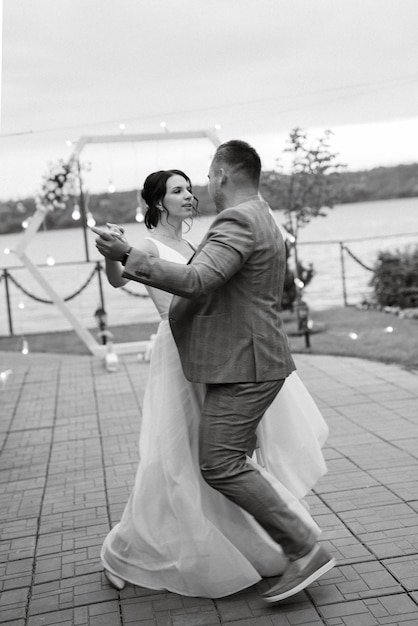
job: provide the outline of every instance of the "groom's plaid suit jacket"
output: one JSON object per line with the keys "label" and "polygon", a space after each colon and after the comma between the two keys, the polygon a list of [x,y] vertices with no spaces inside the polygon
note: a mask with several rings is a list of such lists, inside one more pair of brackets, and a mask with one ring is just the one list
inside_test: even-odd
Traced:
{"label": "groom's plaid suit jacket", "polygon": [[280,313],[286,263],[284,242],[267,204],[256,196],[250,200],[235,207],[223,210],[216,218],[189,264],[185,266],[151,257],[137,250],[131,250],[123,276],[176,294],[170,308],[169,321],[186,377],[191,381],[210,383],[257,382],[286,378],[295,368],[281,321]]}

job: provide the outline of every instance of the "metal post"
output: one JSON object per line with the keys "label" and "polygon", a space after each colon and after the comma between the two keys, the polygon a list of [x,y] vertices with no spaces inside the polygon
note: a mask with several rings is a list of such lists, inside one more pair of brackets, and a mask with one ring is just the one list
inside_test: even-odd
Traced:
{"label": "metal post", "polygon": [[96,310],[95,314],[99,327],[99,335],[101,339],[103,346],[107,344],[109,338],[112,336],[107,329],[107,315],[105,309],[104,295],[102,282],[101,271],[101,265],[100,261],[96,261],[96,269],[98,276],[98,280],[100,299],[100,307]]}
{"label": "metal post", "polygon": [[296,308],[298,323],[298,331],[304,335],[305,341],[305,348],[311,348],[310,337],[309,314],[309,308],[306,302],[302,299],[296,304]]}
{"label": "metal post", "polygon": [[342,280],[343,296],[344,306],[347,307],[348,305],[346,287],[345,263],[344,258],[344,242],[339,242],[340,248],[340,256],[341,268]]}
{"label": "metal post", "polygon": [[101,273],[101,265],[100,261],[96,261],[96,269],[98,276],[98,280],[100,297],[101,309],[105,310],[105,305],[103,287]]}
{"label": "metal post", "polygon": [[85,248],[86,262],[90,262],[89,253],[87,233],[87,214],[86,209],[85,198],[82,185],[81,168],[79,159],[77,161],[78,174],[79,184],[79,197],[80,211],[81,223],[83,231],[84,241]]}
{"label": "metal post", "polygon": [[12,315],[11,306],[11,302],[9,289],[8,274],[8,270],[4,268],[4,277],[5,283],[6,297],[8,316],[9,332],[10,336],[14,336],[13,326]]}
{"label": "metal post", "polygon": [[296,304],[295,306],[296,312],[297,325],[299,332],[302,328],[302,323],[300,315],[301,304],[302,300],[301,290],[299,286],[299,280],[300,282],[299,273],[299,264],[297,248],[297,240],[295,237],[294,246],[294,254],[295,272],[296,282],[297,280],[296,287]]}

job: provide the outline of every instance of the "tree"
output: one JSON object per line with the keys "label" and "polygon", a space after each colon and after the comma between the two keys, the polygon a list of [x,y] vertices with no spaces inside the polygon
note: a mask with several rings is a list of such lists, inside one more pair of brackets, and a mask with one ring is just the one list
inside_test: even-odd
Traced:
{"label": "tree", "polygon": [[294,251],[294,263],[297,285],[303,287],[302,265],[299,261],[297,247],[300,228],[306,225],[315,217],[327,215],[325,209],[331,209],[337,200],[339,191],[339,174],[344,165],[337,161],[337,154],[331,151],[330,144],[331,130],[326,130],[322,136],[311,141],[303,130],[295,127],[290,133],[287,146],[284,151],[290,158],[290,164],[287,173],[283,167],[278,170],[263,173],[261,184],[261,193],[273,208],[283,211],[285,219],[284,225],[290,236]]}

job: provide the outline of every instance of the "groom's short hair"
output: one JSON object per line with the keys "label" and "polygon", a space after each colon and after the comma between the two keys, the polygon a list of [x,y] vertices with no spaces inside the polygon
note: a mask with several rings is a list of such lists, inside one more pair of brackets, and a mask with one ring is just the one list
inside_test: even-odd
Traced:
{"label": "groom's short hair", "polygon": [[258,187],[261,171],[261,161],[260,157],[255,149],[247,143],[241,140],[234,139],[222,144],[217,148],[213,161],[217,165],[222,166],[222,163],[226,165],[237,175],[245,178]]}

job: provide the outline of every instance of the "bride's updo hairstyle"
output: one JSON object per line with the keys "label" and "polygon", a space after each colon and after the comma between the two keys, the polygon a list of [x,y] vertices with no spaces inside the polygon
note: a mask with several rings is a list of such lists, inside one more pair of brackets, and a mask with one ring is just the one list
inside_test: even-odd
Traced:
{"label": "bride's updo hairstyle", "polygon": [[[164,210],[166,210],[163,201],[167,191],[166,185],[169,178],[175,175],[178,175],[184,178],[192,188],[191,182],[188,176],[182,171],[174,169],[162,170],[152,173],[145,179],[141,195],[146,205],[146,211],[144,217],[144,221],[145,225],[149,230],[157,226],[161,218],[161,210],[157,205],[161,203]],[[197,199],[194,197],[195,205],[195,209],[197,206]]]}

